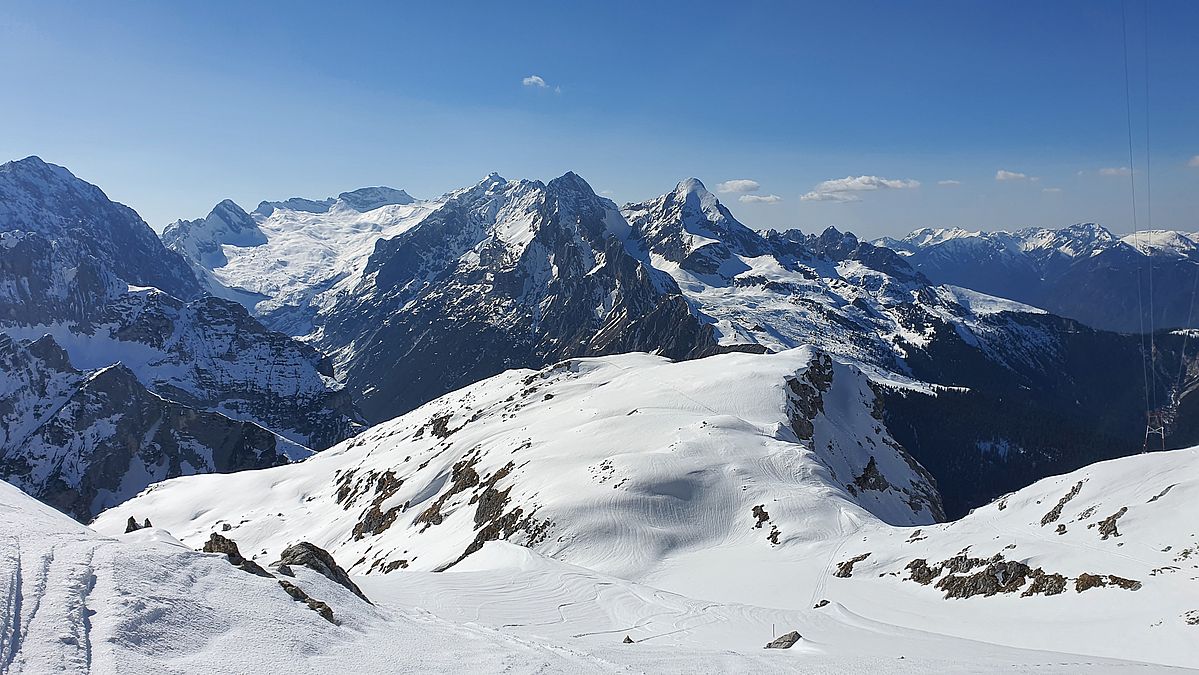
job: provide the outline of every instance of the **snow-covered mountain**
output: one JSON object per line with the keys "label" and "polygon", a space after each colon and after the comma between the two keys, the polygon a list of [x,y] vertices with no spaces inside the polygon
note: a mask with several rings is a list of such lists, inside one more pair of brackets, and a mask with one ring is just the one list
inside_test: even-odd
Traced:
{"label": "snow-covered mountain", "polygon": [[48,335],[33,342],[15,341],[0,332],[0,449],[0,475],[30,494],[82,521],[132,496],[150,484],[173,476],[274,466],[307,457],[312,451],[250,422],[235,420],[221,413],[190,407],[157,395],[144,386],[133,371],[119,363],[85,371],[74,368],[66,352]]}
{"label": "snow-covered mountain", "polygon": [[[1134,332],[1194,326],[1197,319],[1192,311],[1191,298],[1199,268],[1199,234],[1157,230],[1118,237],[1100,225],[1085,223],[1058,229],[1030,228],[1009,232],[986,232],[930,228],[919,229],[901,239],[885,238],[875,242],[904,254],[913,267],[937,283],[953,284],[1031,304],[1101,329]],[[1148,289],[1151,274],[1153,278],[1152,308]]]}
{"label": "snow-covered mountain", "polygon": [[192,298],[201,291],[197,282],[180,257],[165,250],[160,240],[132,209],[109,200],[99,188],[76,178],[65,168],[45,163],[36,156],[0,165],[0,251],[0,272],[6,282],[0,286],[0,322],[72,318],[88,311],[88,301],[101,298],[109,282],[103,270],[128,284],[160,289],[179,298]]}
{"label": "snow-covered mountain", "polygon": [[672,192],[645,203],[628,205],[622,210],[632,227],[630,241],[646,253],[655,268],[670,274],[702,317],[714,327],[719,344],[742,349],[783,350],[809,342],[886,370],[911,375],[911,368],[904,363],[911,353],[926,348],[939,327],[950,327],[970,336],[972,344],[997,360],[1022,359],[1025,355],[1007,348],[1012,342],[1005,323],[991,320],[1001,312],[1040,312],[1032,307],[930,284],[896,255],[831,228],[816,237],[797,231],[758,233],[739,223],[697,179],[686,179]]}
{"label": "snow-covered mountain", "polygon": [[[3,431],[0,454],[6,477],[82,519],[163,477],[206,471],[225,471],[276,464],[329,446],[357,432],[360,418],[343,386],[334,379],[331,364],[311,347],[267,329],[237,303],[204,294],[185,257],[168,250],[132,210],[108,200],[98,188],[78,179],[64,169],[30,158],[0,166],[0,334],[13,353],[0,370],[4,403],[0,415],[22,417],[21,427]],[[238,223],[226,209],[226,228]]]}
{"label": "snow-covered mountain", "polygon": [[[696,179],[687,179],[659,198],[618,209],[573,173],[549,182],[509,181],[492,174],[478,184],[430,201],[360,212],[333,204],[282,202],[250,216],[268,242],[255,245],[221,244],[225,264],[207,271],[222,284],[255,292],[254,311],[267,323],[300,335],[330,354],[372,421],[386,420],[452,390],[513,367],[541,368],[560,359],[640,350],[686,359],[727,351],[780,351],[808,343],[854,361],[882,381],[904,381],[949,387],[932,396],[906,389],[883,392],[903,414],[887,421],[940,480],[947,509],[953,516],[1043,476],[1140,449],[1144,428],[1141,346],[1136,339],[1101,333],[1024,304],[929,281],[905,256],[833,229],[814,235],[795,230],[762,234],[747,228]],[[1157,343],[1163,374],[1155,398],[1168,401],[1179,367],[1181,336],[1165,336]],[[1081,254],[1058,234],[1031,243],[1042,259]],[[960,423],[940,424],[951,409]],[[192,243],[171,244],[187,255]]]}
{"label": "snow-covered mountain", "polygon": [[[883,428],[878,391],[859,370],[808,347],[775,354],[730,354],[677,363],[642,354],[572,360],[544,370],[508,372],[444,397],[299,464],[222,476],[196,476],[165,481],[96,519],[95,528],[112,535],[147,517],[193,548],[220,531],[264,565],[301,539],[330,550],[370,596],[422,605],[447,620],[476,622],[527,639],[601,651],[627,635],[635,645],[664,643],[690,649],[756,650],[772,636],[794,628],[804,635],[803,652],[820,659],[843,651],[927,659],[934,634],[945,658],[981,658],[996,648],[1041,650],[1043,662],[1081,667],[1095,657],[1194,666],[1199,656],[1189,634],[1199,616],[1193,602],[1198,539],[1186,506],[1199,492],[1199,449],[1134,456],[1039,482],[952,523],[938,524],[928,475]],[[770,622],[784,630],[759,633]]]}
{"label": "snow-covered mountain", "polygon": [[633,255],[627,245],[628,226],[612,202],[596,195],[579,176],[569,173],[546,184],[536,181],[506,181],[494,174],[478,184],[448,195],[435,209],[403,233],[377,242],[357,283],[317,318],[316,342],[338,358],[352,387],[361,392],[361,404],[369,419],[382,420],[411,409],[447,391],[515,367],[538,367],[570,356],[655,350],[675,358],[703,355],[716,347],[710,331],[703,327],[672,280]]}

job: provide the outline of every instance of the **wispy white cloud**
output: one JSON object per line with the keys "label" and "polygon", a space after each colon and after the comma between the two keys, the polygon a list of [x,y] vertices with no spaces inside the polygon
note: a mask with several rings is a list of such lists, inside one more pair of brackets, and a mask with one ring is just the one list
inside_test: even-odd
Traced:
{"label": "wispy white cloud", "polygon": [[951,179],[947,179],[945,180],[939,180],[937,184],[943,186],[957,186],[961,184],[961,182],[957,180]]}
{"label": "wispy white cloud", "polygon": [[1000,181],[1010,181],[1027,180],[1028,176],[1024,173],[1001,169],[996,172],[995,180]]}
{"label": "wispy white cloud", "polygon": [[522,79],[522,84],[527,87],[542,88],[548,88],[549,86],[547,82],[539,75],[531,75]]}
{"label": "wispy white cloud", "polygon": [[1194,168],[1199,168],[1199,155],[1195,155],[1188,161],[1187,166]]}
{"label": "wispy white cloud", "polygon": [[811,191],[800,196],[800,201],[820,201],[843,202],[853,202],[860,201],[859,197],[852,193],[844,193],[828,192],[824,193],[815,191]]}
{"label": "wispy white cloud", "polygon": [[1043,188],[1042,192],[1047,193],[1058,193],[1062,192],[1062,188],[1058,187],[1047,187]]}
{"label": "wispy white cloud", "polygon": [[1127,176],[1131,174],[1130,167],[1108,167],[1099,169],[1098,173],[1103,176]]}
{"label": "wispy white cloud", "polygon": [[766,203],[771,204],[780,202],[783,200],[780,196],[772,194],[764,195],[743,194],[738,198],[741,203]]}
{"label": "wispy white cloud", "polygon": [[718,192],[723,193],[738,193],[755,192],[760,189],[760,182],[750,179],[732,179],[719,183],[716,187]]}
{"label": "wispy white cloud", "polygon": [[860,197],[856,193],[866,191],[873,191],[887,189],[912,189],[921,186],[918,181],[910,179],[891,179],[870,175],[861,175],[823,181],[815,186],[813,190],[801,196],[801,201],[821,201],[844,202],[860,201]]}

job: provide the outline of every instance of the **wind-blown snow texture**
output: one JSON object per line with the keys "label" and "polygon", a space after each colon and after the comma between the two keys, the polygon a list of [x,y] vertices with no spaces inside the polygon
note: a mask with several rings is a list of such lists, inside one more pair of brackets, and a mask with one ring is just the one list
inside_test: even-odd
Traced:
{"label": "wind-blown snow texture", "polygon": [[[875,585],[855,579],[827,578],[826,555],[855,534],[819,545],[808,564],[783,563],[710,576],[724,585],[704,584],[708,593],[738,592],[733,581],[775,582],[782,593],[765,605],[694,598],[560,562],[502,542],[492,542],[453,571],[441,573],[409,572],[356,578],[372,605],[315,571],[293,565],[290,578],[269,564],[278,551],[252,552],[276,578],[254,575],[230,564],[223,554],[200,554],[179,544],[166,530],[151,527],[128,534],[99,535],[0,482],[0,644],[0,669],[7,673],[75,672],[258,673],[396,672],[761,673],[800,669],[812,673],[1025,672],[1166,672],[1163,662],[1194,664],[1193,641],[1169,639],[1185,635],[1170,611],[1181,602],[1177,594],[1167,604],[1150,607],[1150,585],[1137,592],[1101,588],[1074,595],[1011,601],[976,597],[953,606],[925,588],[897,581]],[[1149,630],[1138,629],[1102,645],[1093,630],[1098,621],[1064,633],[1045,651],[1020,648],[1041,625],[1013,619],[1020,603],[1043,602],[1046,615],[1074,619],[1101,597],[1111,612],[1139,608],[1138,615],[1165,616],[1156,645],[1137,642]],[[781,608],[822,578],[832,603],[821,608]],[[335,624],[294,600],[280,585],[282,579],[331,609]],[[805,637],[789,651],[761,649],[777,632],[798,628]],[[890,623],[874,615],[899,612],[915,597],[917,609]],[[1194,476],[1176,475],[1176,490],[1193,490]],[[1168,532],[1169,521],[1156,521],[1154,531]],[[1096,555],[1082,546],[1067,553]],[[983,631],[983,639],[954,636]],[[892,543],[916,551],[920,544]],[[1117,659],[1093,655],[1119,651]]]}

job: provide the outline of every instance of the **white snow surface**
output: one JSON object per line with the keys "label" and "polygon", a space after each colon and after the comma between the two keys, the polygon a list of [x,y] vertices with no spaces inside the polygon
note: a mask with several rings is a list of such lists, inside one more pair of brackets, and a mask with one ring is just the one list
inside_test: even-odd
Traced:
{"label": "white snow surface", "polygon": [[[377,240],[393,237],[411,228],[439,205],[441,201],[414,201],[404,204],[386,204],[363,212],[347,201],[340,199],[321,204],[325,210],[314,210],[308,203],[278,202],[251,214],[263,241],[247,241],[245,236],[221,238],[219,233],[197,232],[191,236],[213,236],[220,245],[221,257],[198,260],[216,284],[210,285],[215,294],[241,302],[273,328],[295,335],[305,335],[312,330],[311,316],[341,293],[356,286]],[[186,241],[174,246],[196,262],[199,255],[192,252],[193,245]]]}
{"label": "white snow surface", "polygon": [[[493,661],[426,665],[428,670],[663,672],[760,672],[791,668],[822,672],[1166,671],[1170,666],[1198,668],[1199,542],[1192,506],[1199,495],[1199,449],[1133,456],[1040,481],[952,523],[938,524],[906,505],[898,492],[849,491],[866,456],[873,456],[888,484],[912,486],[919,476],[872,426],[864,378],[848,365],[836,364],[810,443],[787,428],[787,376],[810,372],[816,352],[801,348],[777,354],[732,354],[679,364],[641,354],[571,361],[542,371],[512,371],[446,396],[299,464],[222,476],[195,476],[164,481],[95,520],[97,531],[116,535],[130,516],[150,519],[193,548],[219,529],[265,565],[296,541],[309,540],[331,551],[386,613],[421,619],[467,642],[451,650],[475,659],[474,641],[486,635]],[[942,589],[911,580],[910,562],[922,558],[932,565],[960,554],[1019,562],[1063,577],[1061,594],[1021,596],[1033,583],[1025,580],[1013,593],[946,599]],[[375,650],[400,646],[391,668],[439,650],[405,641],[407,622],[364,626],[355,648],[338,651],[342,670]],[[534,527],[485,544],[447,569],[497,519],[477,516],[499,494],[504,514],[520,507]],[[763,643],[794,628],[805,637],[792,651],[764,652]],[[395,519],[386,527],[357,536],[354,529],[374,507]],[[846,579],[832,574],[842,563],[866,553]],[[1096,574],[1107,585],[1076,591],[1083,574]],[[1106,581],[1118,578],[1138,582],[1134,591]],[[1042,521],[1069,494],[1056,520]],[[338,646],[308,646],[319,657]],[[239,611],[261,618],[242,598]],[[368,649],[371,639],[391,641]]]}
{"label": "white snow surface", "polygon": [[[336,626],[289,597],[275,580],[253,575],[231,566],[222,554],[203,554],[182,545],[166,530],[153,528],[104,537],[0,482],[0,671],[7,673],[232,673],[420,672],[425,673],[763,673],[793,670],[815,673],[1038,672],[1175,672],[1159,664],[1018,648],[937,634],[879,622],[837,603],[820,609],[778,610],[744,604],[702,601],[562,563],[509,544],[492,542],[460,570],[445,573],[413,572],[356,578],[374,604],[366,604],[339,585],[304,567],[294,567],[290,581],[333,608]],[[805,637],[791,650],[763,650],[762,645],[774,634],[797,627]],[[621,645],[623,634],[637,642]]]}

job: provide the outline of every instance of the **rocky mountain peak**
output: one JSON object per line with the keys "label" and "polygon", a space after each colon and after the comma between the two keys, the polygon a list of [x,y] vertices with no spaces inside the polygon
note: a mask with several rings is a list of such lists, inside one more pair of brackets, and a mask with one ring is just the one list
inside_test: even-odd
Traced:
{"label": "rocky mountain peak", "polygon": [[247,212],[230,199],[224,199],[216,205],[208,215],[206,219],[219,219],[232,231],[256,229],[256,224]]}
{"label": "rocky mountain peak", "polygon": [[267,240],[254,219],[232,200],[226,199],[218,203],[205,218],[190,221],[180,220],[168,226],[163,233],[162,240],[172,250],[208,269],[224,266],[228,262],[221,246],[228,245],[245,247],[263,245]]}
{"label": "rocky mountain peak", "polygon": [[580,176],[571,170],[561,176],[550,181],[547,185],[547,189],[557,192],[566,191],[571,191],[581,193],[584,195],[592,196],[596,195],[590,185]]}
{"label": "rocky mountain peak", "polygon": [[11,290],[0,293],[0,304],[39,305],[49,312],[54,304],[62,305],[58,313],[78,314],[78,306],[72,308],[63,303],[79,284],[71,271],[82,265],[98,266],[101,275],[110,273],[127,284],[156,287],[183,299],[200,295],[200,284],[183,258],[165,249],[157,235],[132,209],[109,200],[99,188],[74,176],[65,168],[49,164],[34,156],[0,166],[0,231],[11,241],[6,256],[11,265],[0,268],[0,285]]}

